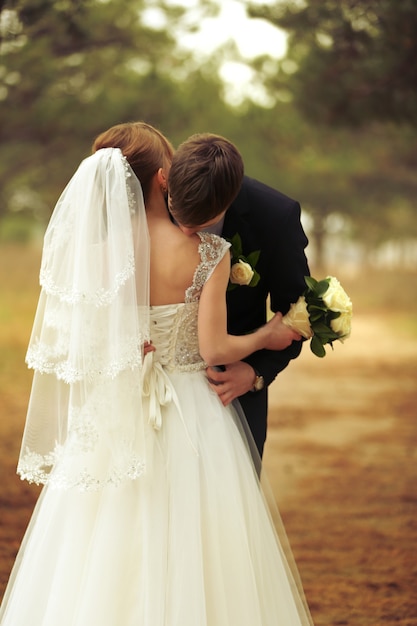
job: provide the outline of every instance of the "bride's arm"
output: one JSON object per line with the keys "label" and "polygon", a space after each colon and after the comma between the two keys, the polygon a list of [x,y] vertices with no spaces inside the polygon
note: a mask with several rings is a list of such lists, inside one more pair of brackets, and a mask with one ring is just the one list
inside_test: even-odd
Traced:
{"label": "bride's arm", "polygon": [[280,350],[287,348],[293,340],[301,339],[299,335],[281,323],[281,314],[276,314],[273,319],[255,332],[242,336],[228,335],[227,330],[226,292],[230,271],[230,256],[226,254],[204,286],[200,298],[198,322],[199,353],[208,365],[223,365],[237,361],[254,352],[261,349]]}

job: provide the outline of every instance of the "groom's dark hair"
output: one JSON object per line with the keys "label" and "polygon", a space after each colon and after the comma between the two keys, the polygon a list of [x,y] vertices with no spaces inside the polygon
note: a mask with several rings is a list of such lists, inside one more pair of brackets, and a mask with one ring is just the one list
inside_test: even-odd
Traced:
{"label": "groom's dark hair", "polygon": [[168,179],[169,203],[170,212],[178,223],[187,227],[193,227],[201,225],[215,218],[228,208],[238,194],[242,182],[244,171],[243,160],[236,146],[228,140],[221,136],[207,133],[193,135],[179,146],[173,157]]}

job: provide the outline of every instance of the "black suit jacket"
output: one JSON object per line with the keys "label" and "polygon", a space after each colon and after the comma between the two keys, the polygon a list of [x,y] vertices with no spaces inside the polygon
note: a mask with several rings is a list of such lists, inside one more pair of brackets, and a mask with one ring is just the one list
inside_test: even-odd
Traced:
{"label": "black suit jacket", "polygon": [[[268,296],[271,309],[285,314],[306,288],[304,276],[309,275],[308,263],[304,251],[308,241],[300,221],[300,204],[279,192],[253,179],[245,177],[241,189],[236,199],[226,213],[222,235],[230,240],[237,232],[241,236],[244,256],[260,249],[260,256],[256,268],[261,277],[257,287],[239,286],[227,293],[228,322],[228,333],[237,335],[244,334],[257,328],[266,322]],[[261,456],[266,438],[267,422],[267,387],[288,364],[290,360],[296,358],[300,353],[303,342],[295,342],[284,351],[259,351],[251,355],[246,360],[265,378],[266,386],[264,390],[254,393],[250,392],[239,398]]]}

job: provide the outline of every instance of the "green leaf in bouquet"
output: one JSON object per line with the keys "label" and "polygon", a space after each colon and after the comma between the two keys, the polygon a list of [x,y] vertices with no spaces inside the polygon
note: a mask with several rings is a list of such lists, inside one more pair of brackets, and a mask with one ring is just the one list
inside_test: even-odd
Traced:
{"label": "green leaf in bouquet", "polygon": [[326,344],[339,339],[339,335],[330,328],[322,324],[313,324],[312,328],[314,335],[318,337],[322,343],[322,344]]}
{"label": "green leaf in bouquet", "polygon": [[339,311],[334,311],[330,309],[329,309],[326,316],[329,321],[332,320],[337,319],[339,316],[340,318],[341,312]]}
{"label": "green leaf in bouquet", "polygon": [[325,356],[326,352],[324,347],[318,337],[314,335],[311,340],[310,344],[310,348],[313,353],[317,356],[321,358]]}
{"label": "green leaf in bouquet", "polygon": [[326,292],[328,289],[330,281],[330,279],[324,279],[318,282],[316,287],[315,292],[318,297],[322,297]]}
{"label": "green leaf in bouquet", "polygon": [[321,334],[326,335],[330,333],[330,334],[334,334],[332,330],[324,323],[320,322],[316,322],[312,327],[313,330],[315,334]]}
{"label": "green leaf in bouquet", "polygon": [[326,312],[328,309],[323,304],[321,300],[313,300],[308,302],[307,306],[309,313],[314,311],[318,311],[322,314]]}
{"label": "green leaf in bouquet", "polygon": [[333,342],[344,337],[332,329],[332,321],[340,317],[343,313],[329,309],[324,300],[324,296],[328,290],[332,279],[328,277],[319,281],[311,276],[305,276],[304,279],[307,287],[303,294],[305,299],[309,322],[313,333],[313,336],[310,342],[310,348],[313,353],[320,357],[324,357],[326,353],[324,346],[329,344],[333,350]]}
{"label": "green leaf in bouquet", "polygon": [[310,322],[313,321],[317,321],[319,320],[324,321],[325,319],[325,312],[315,309],[313,309],[307,308],[309,318]]}
{"label": "green leaf in bouquet", "polygon": [[314,312],[309,312],[309,316],[310,324],[318,321],[322,319],[323,318],[323,314],[322,311],[316,311]]}
{"label": "green leaf in bouquet", "polygon": [[324,343],[332,345],[333,342],[339,339],[339,335],[333,332],[331,332],[324,336],[323,334],[322,337],[321,337]]}
{"label": "green leaf in bouquet", "polygon": [[306,301],[309,306],[321,306],[323,301],[315,297],[314,293],[310,291],[307,291],[304,295]]}
{"label": "green leaf in bouquet", "polygon": [[329,333],[323,333],[320,335],[320,339],[321,339],[323,343],[328,344],[333,344],[331,343],[339,338],[339,336],[332,331],[327,332]]}
{"label": "green leaf in bouquet", "polygon": [[306,284],[308,288],[305,293],[306,299],[316,298],[322,300],[322,297],[326,292],[329,286],[330,280],[329,278],[323,279],[319,281],[310,276],[308,277],[304,277]]}
{"label": "green leaf in bouquet", "polygon": [[318,284],[318,281],[312,277],[310,276],[305,276],[304,279],[307,286],[310,290],[314,292],[317,284]]}

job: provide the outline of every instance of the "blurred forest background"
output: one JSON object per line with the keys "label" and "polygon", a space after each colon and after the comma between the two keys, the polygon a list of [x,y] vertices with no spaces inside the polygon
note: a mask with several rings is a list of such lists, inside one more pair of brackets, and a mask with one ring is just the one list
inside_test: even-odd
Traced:
{"label": "blurred forest background", "polygon": [[[243,154],[247,173],[301,201],[306,229],[310,238],[309,258],[320,266],[330,260],[355,267],[369,266],[415,269],[417,265],[417,173],[417,0],[269,0],[266,4],[239,1],[253,20],[264,20],[287,33],[287,53],[279,59],[266,55],[245,59],[232,38],[235,26],[230,22],[230,39],[211,54],[193,51],[182,45],[187,36],[220,11],[221,1],[199,0],[0,0],[0,241],[27,241],[42,234],[57,198],[82,158],[89,154],[93,137],[115,123],[142,119],[156,126],[176,145],[194,132],[208,131],[222,134],[235,142]],[[221,78],[226,63],[231,71],[246,68],[248,77],[239,97]]]}
{"label": "blurred forest background", "polygon": [[[24,360],[39,291],[38,279],[42,237],[56,201],[81,160],[89,154],[94,136],[116,123],[143,120],[157,126],[176,146],[194,132],[211,131],[233,140],[244,156],[246,173],[301,201],[303,222],[310,241],[307,252],[313,275],[333,273],[339,277],[354,303],[353,336],[325,359],[315,359],[307,348],[272,386],[267,462],[317,626],[348,624],[352,626],[417,626],[416,512],[417,302],[417,0],[139,0],[0,0],[0,477],[0,596],[4,588],[39,490],[17,479],[16,466],[32,378]],[[236,16],[244,9],[253,26],[246,39],[259,37],[256,25],[265,24],[287,43],[285,55],[246,55],[235,41],[240,22]],[[226,4],[235,8],[227,24],[229,35],[218,48],[189,46],[201,26],[221,12]]]}

